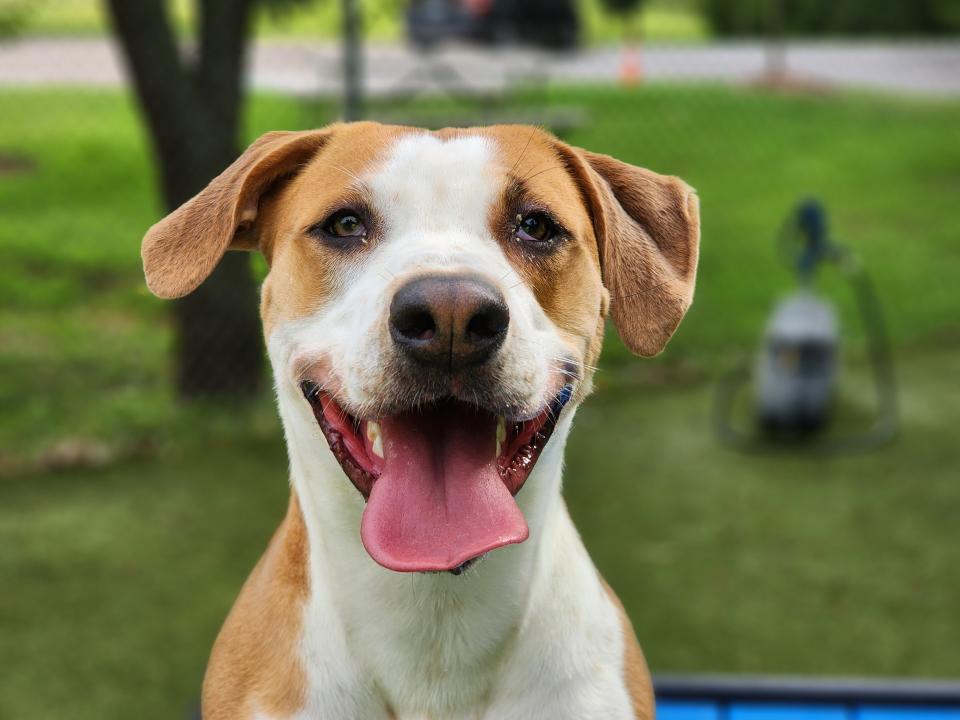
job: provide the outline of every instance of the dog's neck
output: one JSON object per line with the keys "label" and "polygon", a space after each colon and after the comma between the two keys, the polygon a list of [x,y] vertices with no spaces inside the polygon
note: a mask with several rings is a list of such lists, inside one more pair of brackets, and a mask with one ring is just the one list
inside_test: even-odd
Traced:
{"label": "dog's neck", "polygon": [[310,592],[304,619],[306,644],[343,645],[343,655],[351,659],[359,676],[372,679],[376,691],[402,706],[409,688],[436,687],[436,692],[472,693],[477,696],[440,698],[439,706],[470,706],[487,693],[528,614],[551,594],[551,578],[563,556],[555,549],[572,530],[559,493],[563,449],[570,426],[570,413],[564,418],[517,499],[531,530],[527,542],[497,550],[456,576],[449,573],[421,574],[394,573],[375,564],[362,546],[359,529],[365,502],[337,465],[303,400],[294,392],[280,393],[280,405],[289,451],[293,489],[298,496],[309,538]]}

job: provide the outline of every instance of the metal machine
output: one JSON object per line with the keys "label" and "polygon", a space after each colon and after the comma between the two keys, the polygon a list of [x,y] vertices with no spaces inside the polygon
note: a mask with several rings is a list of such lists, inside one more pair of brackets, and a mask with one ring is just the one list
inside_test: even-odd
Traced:
{"label": "metal machine", "polygon": [[[809,200],[802,203],[788,219],[780,235],[780,246],[795,271],[799,287],[777,303],[770,317],[753,365],[745,364],[724,376],[719,384],[715,408],[715,424],[721,440],[740,449],[763,449],[808,443],[826,452],[869,447],[890,440],[898,428],[894,371],[880,306],[868,275],[850,251],[830,238],[825,210],[817,201]],[[819,268],[829,263],[838,268],[853,288],[866,336],[877,402],[876,416],[865,431],[843,434],[824,433],[835,415],[843,336],[836,307],[818,292],[814,283]],[[734,403],[742,388],[752,380],[753,390],[752,409],[755,429],[740,428],[734,421]]]}

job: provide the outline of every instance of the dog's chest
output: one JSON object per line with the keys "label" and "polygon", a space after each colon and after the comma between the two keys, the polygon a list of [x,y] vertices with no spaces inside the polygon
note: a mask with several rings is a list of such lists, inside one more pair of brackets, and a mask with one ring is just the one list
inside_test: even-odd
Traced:
{"label": "dog's chest", "polygon": [[549,720],[596,718],[611,720],[633,718],[623,679],[623,641],[616,613],[599,586],[596,571],[565,516],[540,559],[558,569],[545,580],[550,592],[540,592],[532,603],[513,599],[509,588],[517,580],[510,572],[520,559],[507,553],[489,557],[480,582],[470,585],[471,577],[428,576],[406,577],[391,575],[386,585],[365,585],[366,593],[355,593],[346,604],[334,594],[316,595],[305,618],[303,649],[307,684],[307,703],[297,720],[356,718],[367,720]]}

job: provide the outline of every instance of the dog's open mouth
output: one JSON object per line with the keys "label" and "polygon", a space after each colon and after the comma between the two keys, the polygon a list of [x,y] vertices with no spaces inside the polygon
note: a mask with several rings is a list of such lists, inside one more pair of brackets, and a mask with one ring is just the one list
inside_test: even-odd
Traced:
{"label": "dog's open mouth", "polygon": [[568,385],[534,417],[515,421],[454,399],[446,399],[373,421],[354,418],[314,383],[305,382],[300,386],[332,451],[350,480],[367,500],[361,525],[362,542],[374,561],[394,571],[457,571],[474,559],[500,546],[526,541],[530,531],[514,498],[526,481],[555,426],[560,412],[570,397],[571,389]]}

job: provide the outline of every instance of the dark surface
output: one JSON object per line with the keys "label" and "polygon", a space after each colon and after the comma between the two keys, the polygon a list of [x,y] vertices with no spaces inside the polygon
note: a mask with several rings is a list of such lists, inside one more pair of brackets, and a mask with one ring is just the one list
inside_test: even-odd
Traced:
{"label": "dark surface", "polygon": [[812,703],[889,705],[904,706],[928,705],[960,707],[960,682],[929,680],[883,680],[847,678],[813,678],[742,675],[679,675],[661,674],[653,677],[657,700],[709,700],[721,703],[748,701],[775,701],[779,703]]}

